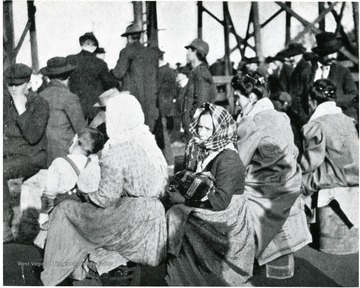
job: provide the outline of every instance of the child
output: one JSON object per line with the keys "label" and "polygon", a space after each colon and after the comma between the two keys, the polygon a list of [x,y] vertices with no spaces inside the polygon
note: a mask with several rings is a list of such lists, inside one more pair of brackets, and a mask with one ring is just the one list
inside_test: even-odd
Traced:
{"label": "child", "polygon": [[[41,198],[42,204],[41,212],[39,217],[39,221],[41,228],[45,229],[44,225],[48,220],[48,215],[54,206],[63,200],[68,198],[77,199],[76,192],[77,181],[80,173],[85,167],[89,161],[90,155],[93,159],[98,157],[95,155],[91,155],[96,153],[103,148],[104,140],[102,133],[94,128],[84,128],[79,134],[74,137],[73,142],[69,150],[69,154],[64,157],[60,157],[54,160],[48,170],[45,189]],[[37,239],[35,244],[39,244],[39,239]]]}

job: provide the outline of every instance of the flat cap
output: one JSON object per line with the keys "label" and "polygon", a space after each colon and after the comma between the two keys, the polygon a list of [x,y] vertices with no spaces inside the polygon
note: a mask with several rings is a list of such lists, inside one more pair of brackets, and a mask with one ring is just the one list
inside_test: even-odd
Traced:
{"label": "flat cap", "polygon": [[31,68],[24,64],[18,63],[12,65],[5,70],[4,73],[5,78],[8,85],[20,85],[24,83],[29,81],[32,73],[33,72]]}

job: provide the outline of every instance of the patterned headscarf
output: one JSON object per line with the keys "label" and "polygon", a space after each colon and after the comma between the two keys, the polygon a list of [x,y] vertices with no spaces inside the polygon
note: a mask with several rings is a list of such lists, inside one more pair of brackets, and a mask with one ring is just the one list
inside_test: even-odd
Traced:
{"label": "patterned headscarf", "polygon": [[[192,161],[196,160],[196,162],[203,161],[209,156],[215,153],[218,154],[228,146],[233,143],[236,148],[237,137],[236,122],[227,110],[220,106],[209,103],[203,103],[196,111],[193,118],[194,120],[190,125],[190,131],[193,135],[192,139],[189,142],[187,149],[187,155],[188,161]],[[199,145],[196,143],[195,138],[199,138],[197,131],[198,122],[200,117],[205,111],[209,111],[213,122],[214,128],[213,135]],[[189,163],[188,168],[192,169],[193,164]]]}

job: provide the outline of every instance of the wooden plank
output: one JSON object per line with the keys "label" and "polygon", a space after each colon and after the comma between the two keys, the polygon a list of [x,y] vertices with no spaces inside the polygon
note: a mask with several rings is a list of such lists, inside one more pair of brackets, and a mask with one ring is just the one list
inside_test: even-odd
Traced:
{"label": "wooden plank", "polygon": [[234,76],[230,75],[228,76],[213,76],[213,80],[215,84],[215,85],[219,85],[231,83],[231,81]]}

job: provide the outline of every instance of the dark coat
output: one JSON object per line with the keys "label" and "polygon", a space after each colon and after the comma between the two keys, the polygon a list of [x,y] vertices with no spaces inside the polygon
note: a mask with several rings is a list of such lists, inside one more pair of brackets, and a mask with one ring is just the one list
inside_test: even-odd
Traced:
{"label": "dark coat", "polygon": [[279,86],[280,90],[279,91],[289,92],[290,91],[291,81],[291,75],[293,71],[293,70],[292,66],[285,64],[284,64],[279,74]]}
{"label": "dark coat", "polygon": [[302,58],[296,66],[294,70],[292,72],[290,78],[289,94],[292,96],[292,99],[296,98],[296,96],[298,93],[298,91],[301,91],[302,83],[302,71],[311,66],[310,65],[310,64]]}
{"label": "dark coat", "polygon": [[35,165],[45,168],[47,155],[46,127],[49,116],[49,105],[46,100],[40,97],[36,93],[30,92],[27,96],[26,111],[19,116],[13,102],[11,96],[7,90],[4,90],[4,105],[3,110],[4,114],[3,131],[3,155],[4,157],[16,155],[25,155],[30,157]]}
{"label": "dark coat", "polygon": [[[337,63],[333,63],[330,68],[328,79],[336,85],[337,89],[337,105],[343,109],[343,113],[357,120],[356,103],[353,101],[355,97],[358,97],[358,91],[355,82],[352,77],[351,73],[349,69]],[[317,70],[317,63],[314,65],[304,69],[301,76],[302,80],[302,88],[298,96],[302,105],[305,115],[309,116],[308,98],[310,86],[313,84],[316,70]]]}
{"label": "dark coat", "polygon": [[50,108],[50,115],[46,131],[48,143],[48,167],[56,158],[66,156],[72,140],[75,134],[79,133],[86,125],[86,124],[78,96],[70,92],[69,88],[57,80],[52,80],[49,84],[39,95],[48,101]]}
{"label": "dark coat", "polygon": [[210,102],[212,103],[216,100],[217,90],[207,65],[204,63],[202,63],[190,71],[189,78],[184,97],[184,116],[187,122],[190,123],[196,109],[202,104],[206,102]]}
{"label": "dark coat", "polygon": [[145,116],[145,124],[149,126],[151,131],[153,130],[155,122],[158,117],[158,108],[156,107],[157,95],[157,79],[159,54],[155,49],[148,47],[144,47],[140,42],[136,41],[136,42],[129,44],[123,49],[120,52],[119,58],[115,67],[112,71],[113,75],[119,80],[123,80],[123,90],[128,91],[138,99],[143,109]]}
{"label": "dark coat", "polygon": [[115,87],[118,83],[109,71],[107,64],[101,59],[97,58],[95,54],[84,50],[82,50],[79,54],[66,56],[69,62],[77,67],[71,75],[70,77],[69,86],[70,90],[79,97],[81,105],[85,118],[94,118],[98,111],[93,106],[98,100],[98,96],[110,88]]}
{"label": "dark coat", "polygon": [[177,94],[177,89],[176,74],[174,70],[169,67],[169,63],[160,67],[158,71],[158,99],[160,112],[161,116],[174,116],[175,114],[174,100],[176,100]]}

